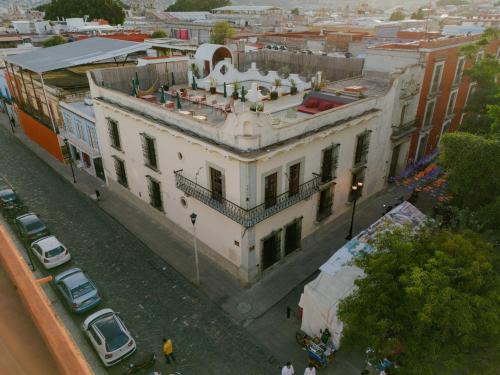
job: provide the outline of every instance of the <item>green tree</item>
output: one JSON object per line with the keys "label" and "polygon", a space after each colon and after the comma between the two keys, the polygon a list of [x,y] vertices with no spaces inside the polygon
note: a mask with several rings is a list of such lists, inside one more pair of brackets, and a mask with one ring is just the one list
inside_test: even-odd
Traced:
{"label": "green tree", "polygon": [[294,15],[298,16],[299,14],[299,8],[294,8],[291,10],[291,14]]}
{"label": "green tree", "polygon": [[63,37],[59,35],[57,35],[50,37],[50,38],[43,42],[43,48],[51,47],[54,46],[66,43],[66,39]]}
{"label": "green tree", "polygon": [[395,10],[391,15],[389,19],[391,21],[398,21],[403,20],[405,19],[405,15],[402,11],[398,10]]}
{"label": "green tree", "polygon": [[151,34],[151,38],[165,38],[167,35],[165,31],[163,30],[156,30]]}
{"label": "green tree", "polygon": [[414,234],[404,230],[387,232],[377,239],[374,244],[378,251],[356,261],[367,276],[356,281],[357,290],[342,301],[339,307],[339,317],[344,323],[342,343],[344,349],[374,347],[381,357],[401,348],[404,353],[400,366],[396,373],[410,375],[497,374],[500,363],[500,269],[500,252],[494,250],[492,246],[471,232],[460,234],[428,227]]}
{"label": "green tree", "polygon": [[166,9],[166,11],[210,11],[213,9],[221,7],[230,5],[231,4],[230,0],[177,0]]}
{"label": "green tree", "polygon": [[410,18],[416,20],[421,20],[425,19],[425,15],[423,11],[423,8],[419,8],[419,9],[411,14]]}
{"label": "green tree", "polygon": [[499,194],[500,190],[500,139],[496,138],[489,139],[484,137],[464,132],[457,132],[444,135],[442,140],[443,148],[440,157],[440,161],[446,170],[448,175],[448,190],[452,194],[454,203],[459,207],[464,207],[475,210],[482,206],[493,202]]}
{"label": "green tree", "polygon": [[[465,115],[460,130],[480,135],[487,135],[494,132],[495,116],[495,106],[499,104],[500,87],[496,82],[500,74],[500,63],[494,56],[486,55],[475,64],[472,68],[465,70],[464,74],[468,76],[472,82],[475,82],[474,90],[468,100],[465,110]],[[469,45],[466,51],[473,51],[477,45]]]}
{"label": "green tree", "polygon": [[112,24],[123,24],[125,17],[123,7],[121,2],[116,0],[88,0],[84,1],[80,0],[52,0],[50,4],[46,4],[45,9],[45,19],[50,20],[54,20],[62,17],[66,18],[77,17],[82,17],[87,15],[92,19],[105,19]]}
{"label": "green tree", "polygon": [[212,30],[211,39],[211,43],[220,44],[224,44],[226,38],[231,38],[235,35],[235,30],[231,27],[229,23],[225,21],[220,21],[222,22],[216,22]]}

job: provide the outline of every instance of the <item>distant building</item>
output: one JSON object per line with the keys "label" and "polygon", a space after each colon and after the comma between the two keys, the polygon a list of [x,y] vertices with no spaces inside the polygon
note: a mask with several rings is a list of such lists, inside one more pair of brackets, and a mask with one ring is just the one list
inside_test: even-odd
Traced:
{"label": "distant building", "polygon": [[255,27],[259,26],[265,28],[269,28],[280,27],[290,19],[289,11],[284,9],[272,6],[244,5],[231,5],[213,9],[208,17],[210,20],[219,21],[227,21],[239,27]]}

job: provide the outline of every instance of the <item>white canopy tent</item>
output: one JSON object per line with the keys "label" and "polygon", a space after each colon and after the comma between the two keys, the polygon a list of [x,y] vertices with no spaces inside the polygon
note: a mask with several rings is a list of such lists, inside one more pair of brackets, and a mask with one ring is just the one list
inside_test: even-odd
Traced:
{"label": "white canopy tent", "polygon": [[331,332],[333,343],[339,348],[343,325],[337,315],[338,306],[341,300],[351,294],[355,288],[354,282],[358,278],[363,277],[364,273],[360,268],[352,264],[353,259],[376,250],[367,243],[377,234],[394,227],[408,226],[415,228],[421,225],[427,217],[415,207],[407,202],[403,202],[368,228],[360,233],[332,255],[329,260],[320,267],[320,273],[317,278],[306,285],[300,299],[299,306],[303,309],[301,329],[310,336],[316,336],[320,334],[320,330],[327,328]]}

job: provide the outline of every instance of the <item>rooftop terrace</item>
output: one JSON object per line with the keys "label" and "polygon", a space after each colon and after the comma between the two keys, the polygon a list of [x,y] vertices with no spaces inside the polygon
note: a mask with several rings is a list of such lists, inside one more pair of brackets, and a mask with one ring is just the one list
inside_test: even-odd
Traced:
{"label": "rooftop terrace", "polygon": [[[212,71],[220,74],[197,79],[188,70],[189,62],[184,60],[163,62],[142,67],[129,67],[94,70],[89,73],[91,80],[91,93],[97,105],[114,106],[160,125],[169,127],[202,138],[206,141],[245,155],[267,152],[276,145],[313,134],[328,128],[338,126],[354,119],[372,115],[376,110],[374,102],[370,98],[384,93],[388,87],[370,79],[351,79],[330,84],[323,82],[320,90],[311,90],[311,83],[302,81],[297,75],[290,74],[287,79],[282,78],[276,88],[276,72],[271,71],[264,75],[255,68],[236,73],[239,80],[233,81],[235,72],[222,69],[218,63]],[[351,106],[359,101],[359,105]]]}

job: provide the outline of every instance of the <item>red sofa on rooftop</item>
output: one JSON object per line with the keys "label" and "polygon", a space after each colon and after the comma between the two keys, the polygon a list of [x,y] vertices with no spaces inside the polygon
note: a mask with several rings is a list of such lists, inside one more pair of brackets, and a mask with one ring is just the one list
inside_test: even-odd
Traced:
{"label": "red sofa on rooftop", "polygon": [[344,105],[344,103],[339,103],[335,101],[312,96],[306,99],[297,109],[298,111],[309,114],[314,114],[318,113],[337,107]]}

